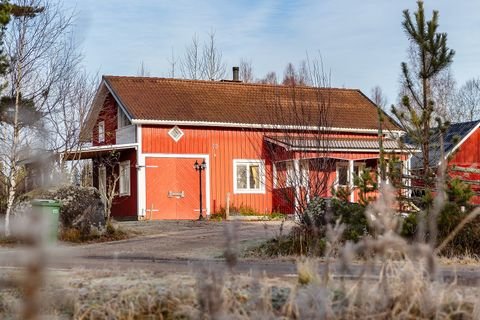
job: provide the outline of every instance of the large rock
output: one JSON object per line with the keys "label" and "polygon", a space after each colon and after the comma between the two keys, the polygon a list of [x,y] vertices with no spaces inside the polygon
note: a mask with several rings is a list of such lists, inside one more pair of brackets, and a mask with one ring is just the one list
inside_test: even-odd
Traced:
{"label": "large rock", "polygon": [[63,228],[75,228],[81,230],[82,233],[87,234],[91,232],[93,227],[99,231],[103,231],[105,227],[104,207],[104,203],[99,192],[96,188],[88,187],[66,186],[53,190],[35,190],[19,197],[15,211],[21,211],[32,199],[53,199],[61,202],[62,206],[60,212],[60,223]]}

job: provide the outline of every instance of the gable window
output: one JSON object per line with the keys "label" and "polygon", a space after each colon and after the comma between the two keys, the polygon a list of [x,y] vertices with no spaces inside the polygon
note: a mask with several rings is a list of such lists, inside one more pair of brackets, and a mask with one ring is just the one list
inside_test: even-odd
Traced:
{"label": "gable window", "polygon": [[100,121],[98,124],[98,142],[104,142],[105,140],[105,123],[104,121]]}
{"label": "gable window", "polygon": [[120,162],[119,169],[119,192],[120,196],[129,196],[130,194],[130,161],[122,161],[124,162]]}
{"label": "gable window", "polygon": [[263,160],[239,160],[235,159],[234,162],[234,193],[265,193],[265,168]]}
{"label": "gable window", "polygon": [[173,128],[168,131],[169,136],[176,142],[177,142],[181,139],[184,134],[182,130],[177,126],[174,126]]}
{"label": "gable window", "polygon": [[122,110],[119,106],[118,108],[117,115],[117,126],[119,129],[123,127],[127,126],[131,124],[127,116]]}

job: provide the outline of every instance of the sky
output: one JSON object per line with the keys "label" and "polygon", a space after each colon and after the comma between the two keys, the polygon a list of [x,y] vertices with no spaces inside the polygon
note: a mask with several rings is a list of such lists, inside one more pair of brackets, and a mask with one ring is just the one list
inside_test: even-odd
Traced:
{"label": "sky", "polygon": [[[383,90],[390,104],[396,102],[400,76],[400,63],[406,60],[408,41],[401,27],[402,11],[407,8],[412,12],[416,10],[416,0],[298,0],[196,0],[64,0],[77,11],[75,33],[84,58],[85,67],[92,73],[116,75],[137,75],[142,61],[151,76],[165,77],[170,73],[172,54],[177,59],[183,55],[194,34],[204,41],[211,30],[215,31],[218,46],[222,51],[229,77],[231,77],[231,67],[238,65],[241,59],[251,60],[256,78],[260,78],[270,71],[275,71],[281,77],[288,61],[297,64],[308,56],[312,59],[321,56],[325,67],[330,73],[333,87],[359,88],[368,96],[374,86],[379,85]],[[458,84],[480,75],[480,0],[426,0],[425,5],[429,18],[433,9],[440,10],[440,32],[448,32],[448,46],[456,51],[452,70]]]}

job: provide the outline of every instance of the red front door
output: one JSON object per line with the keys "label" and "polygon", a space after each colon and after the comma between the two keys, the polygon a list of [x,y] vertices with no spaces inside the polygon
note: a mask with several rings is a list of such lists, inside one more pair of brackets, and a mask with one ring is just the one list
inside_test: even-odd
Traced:
{"label": "red front door", "polygon": [[[146,158],[146,219],[197,219],[199,216],[199,175],[193,166],[196,160],[201,163],[204,159],[192,158]],[[205,216],[206,200],[205,187],[206,171],[202,172],[203,212]]]}

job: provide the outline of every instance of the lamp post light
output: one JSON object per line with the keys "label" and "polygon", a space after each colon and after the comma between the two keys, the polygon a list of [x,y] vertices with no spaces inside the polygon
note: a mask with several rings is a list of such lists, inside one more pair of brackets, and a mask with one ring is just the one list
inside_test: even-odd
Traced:
{"label": "lamp post light", "polygon": [[202,162],[200,165],[196,159],[194,166],[194,169],[199,172],[199,190],[200,190],[199,194],[200,212],[198,220],[202,220],[203,218],[202,196],[202,171],[206,169],[206,163],[204,158]]}

